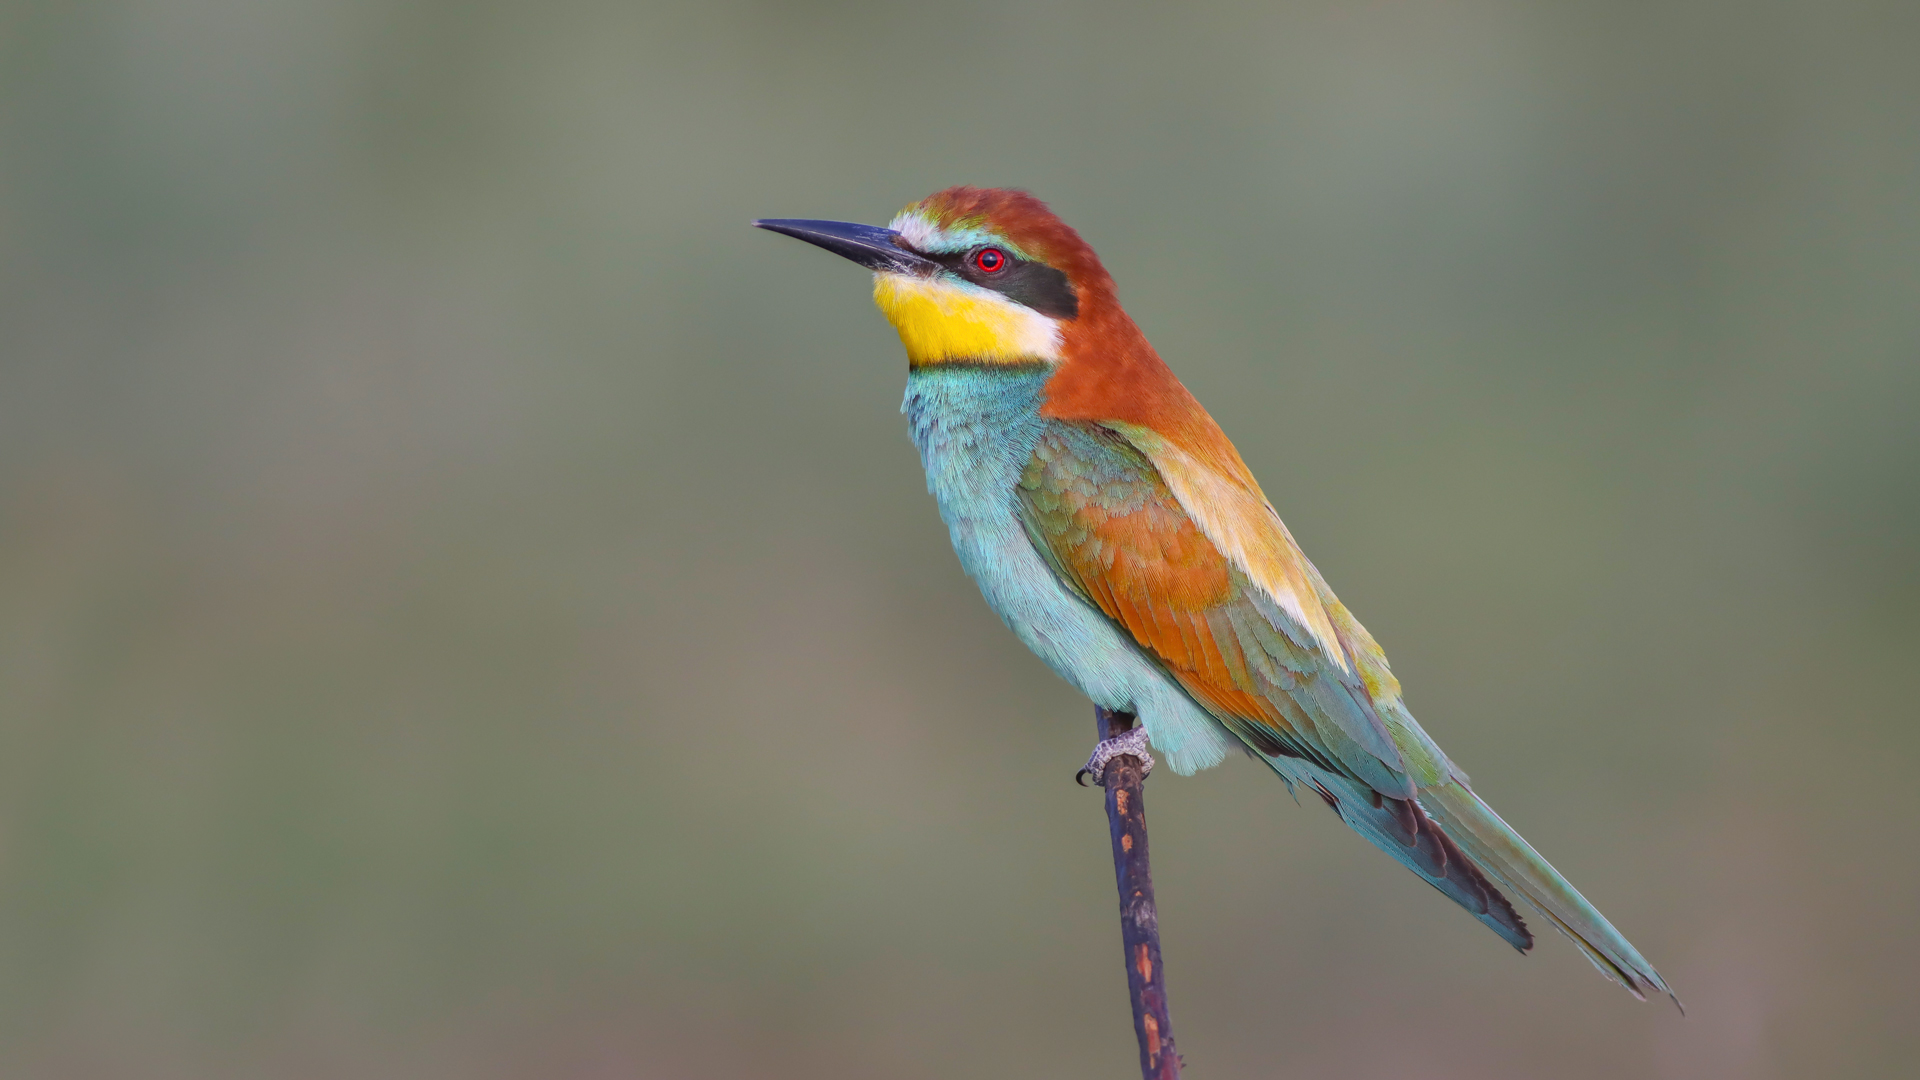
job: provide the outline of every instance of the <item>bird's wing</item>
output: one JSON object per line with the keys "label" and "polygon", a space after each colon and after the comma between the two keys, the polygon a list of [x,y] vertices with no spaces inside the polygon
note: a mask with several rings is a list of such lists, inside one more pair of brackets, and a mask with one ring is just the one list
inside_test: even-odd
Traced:
{"label": "bird's wing", "polygon": [[1068,583],[1129,632],[1193,696],[1257,751],[1269,743],[1363,783],[1383,796],[1404,799],[1457,773],[1401,706],[1398,687],[1379,648],[1331,593],[1262,497],[1139,443],[1148,441],[1107,427],[1061,423],[1050,429],[1025,467],[1019,491],[1023,521],[1038,548]]}
{"label": "bird's wing", "polygon": [[1572,939],[1600,970],[1635,993],[1672,992],[1635,948],[1552,867],[1472,792],[1463,773],[1448,760],[1407,711],[1380,647],[1334,596],[1254,484],[1223,475],[1149,431],[1125,425],[1055,421],[1027,463],[1016,493],[1020,517],[1037,549],[1067,584],[1116,623],[1203,707],[1284,777],[1308,784],[1355,830],[1439,889],[1520,950],[1530,948],[1533,938],[1501,890],[1525,899]]}
{"label": "bird's wing", "polygon": [[[1307,783],[1357,831],[1441,890],[1518,948],[1530,948],[1532,937],[1499,889],[1420,807],[1419,793],[1452,780],[1451,765],[1406,713],[1378,648],[1326,589],[1265,502],[1212,508],[1247,519],[1233,526],[1258,533],[1240,545],[1280,564],[1249,566],[1230,555],[1152,459],[1131,438],[1102,426],[1060,423],[1043,436],[1022,474],[1017,493],[1021,517],[1036,547],[1068,584],[1121,627],[1201,705],[1284,777]],[[1287,603],[1261,581],[1302,582]],[[1208,499],[1232,499],[1231,490],[1202,493]]]}

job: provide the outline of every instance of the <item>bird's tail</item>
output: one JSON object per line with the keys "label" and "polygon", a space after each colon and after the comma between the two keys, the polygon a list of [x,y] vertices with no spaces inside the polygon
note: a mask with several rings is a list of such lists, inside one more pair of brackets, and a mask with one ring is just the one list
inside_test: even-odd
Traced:
{"label": "bird's tail", "polygon": [[1531,949],[1534,938],[1498,885],[1417,802],[1383,796],[1361,781],[1317,769],[1296,767],[1280,774],[1302,782],[1322,798],[1350,827],[1463,907],[1479,921],[1523,953]]}
{"label": "bird's tail", "polygon": [[1527,901],[1579,947],[1597,969],[1643,1000],[1649,991],[1665,993],[1679,1006],[1679,999],[1643,956],[1561,875],[1471,790],[1457,781],[1418,792],[1418,804],[1480,869],[1507,891]]}

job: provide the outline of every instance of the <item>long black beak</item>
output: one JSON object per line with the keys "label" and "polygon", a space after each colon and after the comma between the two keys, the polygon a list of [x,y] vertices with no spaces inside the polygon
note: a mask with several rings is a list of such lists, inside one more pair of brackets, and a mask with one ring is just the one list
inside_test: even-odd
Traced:
{"label": "long black beak", "polygon": [[801,219],[760,219],[753,222],[754,226],[794,237],[819,246],[878,272],[928,274],[940,268],[939,264],[908,249],[899,233],[886,228],[845,222]]}

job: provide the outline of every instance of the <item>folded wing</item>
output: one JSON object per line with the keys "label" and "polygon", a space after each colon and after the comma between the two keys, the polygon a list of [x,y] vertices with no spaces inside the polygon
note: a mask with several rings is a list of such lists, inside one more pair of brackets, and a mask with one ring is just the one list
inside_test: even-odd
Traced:
{"label": "folded wing", "polygon": [[1354,828],[1524,952],[1533,939],[1507,897],[1525,898],[1576,941],[1601,970],[1637,993],[1666,986],[1631,946],[1465,786],[1466,780],[1406,711],[1381,649],[1333,595],[1255,486],[1210,470],[1150,432],[1118,425],[1060,422],[1042,439],[1025,469],[1017,493],[1022,520],[1037,548],[1067,583],[1133,637],[1190,695],[1291,784],[1307,785]]}

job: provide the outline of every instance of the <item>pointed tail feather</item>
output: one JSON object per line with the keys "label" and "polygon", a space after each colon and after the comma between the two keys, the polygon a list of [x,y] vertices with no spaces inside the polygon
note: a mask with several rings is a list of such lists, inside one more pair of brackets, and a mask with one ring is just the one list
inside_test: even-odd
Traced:
{"label": "pointed tail feather", "polygon": [[1506,896],[1417,803],[1383,796],[1363,783],[1313,768],[1303,779],[1350,827],[1449,897],[1523,954],[1531,949],[1534,938]]}
{"label": "pointed tail feather", "polygon": [[1518,894],[1569,937],[1600,971],[1643,1000],[1649,990],[1667,994],[1679,1006],[1679,999],[1656,971],[1626,939],[1536,851],[1474,793],[1456,781],[1420,792],[1418,798],[1423,808],[1476,864],[1510,893]]}

